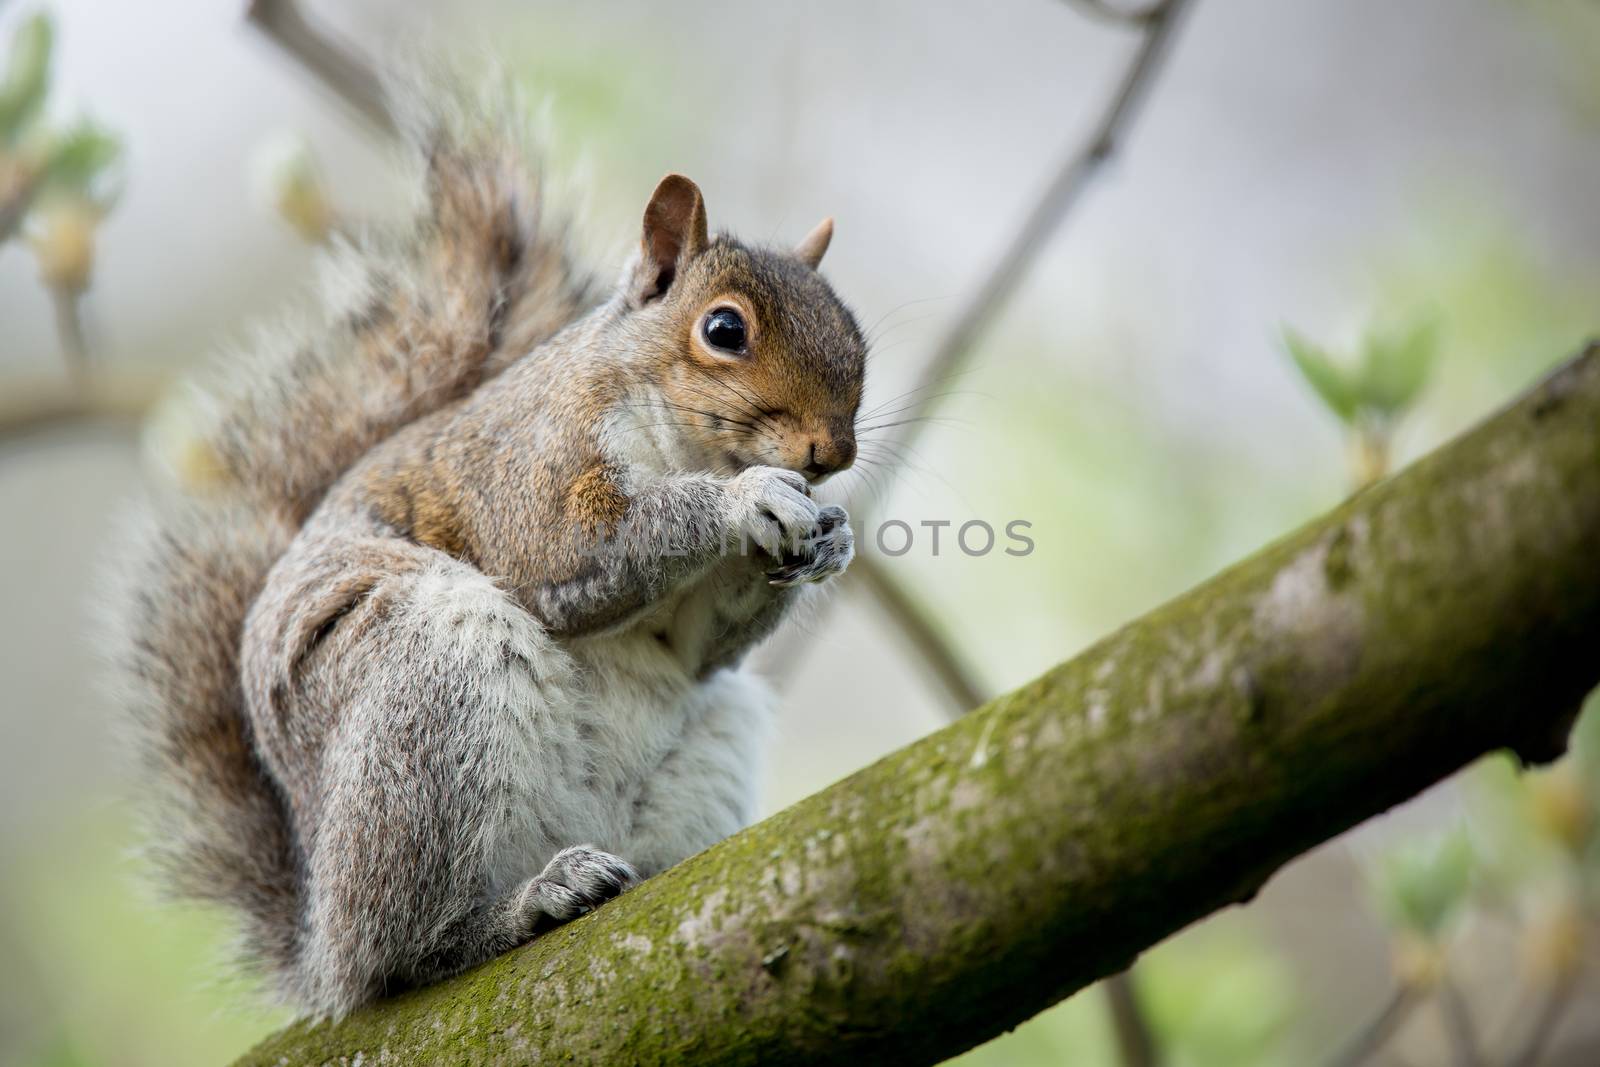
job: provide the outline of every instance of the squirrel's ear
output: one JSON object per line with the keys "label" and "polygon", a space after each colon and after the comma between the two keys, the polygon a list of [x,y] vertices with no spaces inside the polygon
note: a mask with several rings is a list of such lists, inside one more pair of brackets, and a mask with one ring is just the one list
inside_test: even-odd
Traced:
{"label": "squirrel's ear", "polygon": [[794,247],[794,255],[814,269],[818,267],[823,256],[829,246],[833,233],[833,219],[829,217],[823,220]]}
{"label": "squirrel's ear", "polygon": [[639,256],[628,280],[629,295],[635,304],[640,306],[664,294],[670,287],[680,268],[705,249],[708,243],[706,215],[701,192],[694,182],[680,174],[669,174],[660,181],[645,209]]}

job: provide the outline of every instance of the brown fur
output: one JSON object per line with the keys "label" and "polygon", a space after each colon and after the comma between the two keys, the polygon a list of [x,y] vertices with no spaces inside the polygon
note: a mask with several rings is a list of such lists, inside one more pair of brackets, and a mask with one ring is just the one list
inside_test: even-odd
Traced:
{"label": "brown fur", "polygon": [[622,473],[614,467],[597,463],[575,478],[569,487],[565,499],[565,510],[575,523],[592,535],[600,535],[626,518],[629,502],[627,497],[620,487]]}
{"label": "brown fur", "polygon": [[[304,998],[296,970],[302,924],[303,840],[291,815],[302,783],[274,779],[261,765],[261,738],[246,718],[239,654],[244,620],[268,573],[329,487],[359,458],[400,428],[467,395],[591,306],[601,291],[568,253],[563,220],[543,212],[542,182],[523,141],[527,122],[514,107],[469,114],[451,110],[455,98],[432,87],[408,131],[418,147],[423,201],[416,217],[332,254],[325,306],[262,333],[247,356],[231,352],[191,394],[196,433],[174,456],[183,490],[149,501],[123,527],[128,554],[111,571],[107,642],[140,755],[150,853],[172,894],[232,906],[243,918],[241,961],[261,970],[284,999]],[[362,577],[309,590],[291,646],[301,664],[363,620],[353,609],[373,583]],[[452,548],[438,509],[427,509],[431,535]]]}
{"label": "brown fur", "polygon": [[[648,202],[638,251],[604,304],[537,211],[538,182],[504,128],[469,121],[421,128],[427,206],[408,238],[348,253],[342,299],[319,327],[289,335],[236,382],[214,389],[202,450],[224,474],[210,499],[162,514],[120,623],[156,776],[174,800],[163,815],[190,828],[161,830],[180,890],[241,907],[249,927],[249,948],[288,998],[315,1012],[342,1012],[383,990],[433,980],[504,950],[726,835],[747,820],[763,700],[732,668],[770,631],[806,585],[841,574],[854,550],[846,515],[813,502],[806,484],[851,463],[866,348],[853,318],[814,268],[827,240],[814,234],[793,253],[707,236],[704,202],[692,181],[669,175]],[[747,344],[718,351],[704,337],[706,315],[721,307],[743,315]],[[739,537],[761,546],[749,556],[725,551]]]}

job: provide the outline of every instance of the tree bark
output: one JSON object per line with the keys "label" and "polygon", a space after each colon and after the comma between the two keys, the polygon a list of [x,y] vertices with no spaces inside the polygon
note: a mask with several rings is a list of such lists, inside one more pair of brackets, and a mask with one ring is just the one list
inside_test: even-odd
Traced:
{"label": "tree bark", "polygon": [[1502,746],[1542,760],[1560,754],[1571,719],[1600,672],[1600,346],[1593,345],[1522,399],[1469,434],[1014,692],[670,870],[588,916],[457,979],[373,1006],[335,1024],[297,1025],[267,1040],[242,1063],[809,1063],[823,1057],[867,1063],[932,1063],[989,1039],[1099,978],[1126,968],[1142,950],[1213,910],[1248,899],[1286,861]]}

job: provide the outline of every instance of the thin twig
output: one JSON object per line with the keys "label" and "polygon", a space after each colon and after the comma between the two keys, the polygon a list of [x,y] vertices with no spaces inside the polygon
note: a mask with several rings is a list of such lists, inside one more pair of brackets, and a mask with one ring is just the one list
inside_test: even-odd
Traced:
{"label": "thin twig", "polygon": [[949,700],[954,718],[983,704],[986,699],[983,690],[961,661],[952,644],[938,631],[929,616],[883,565],[872,557],[858,556],[847,573],[861,579],[877,604],[895,624],[918,658],[929,670]]}
{"label": "thin twig", "polygon": [[1144,8],[1134,9],[1124,9],[1104,0],[1065,0],[1068,4],[1083,13],[1099,20],[1124,25],[1137,25],[1147,23],[1159,14],[1164,4],[1164,0],[1160,0]]}
{"label": "thin twig", "polygon": [[1418,992],[1415,986],[1405,984],[1398,987],[1393,995],[1371,1022],[1329,1061],[1329,1067],[1354,1067],[1364,1062],[1382,1046],[1399,1028],[1419,1002]]}
{"label": "thin twig", "polygon": [[1438,1002],[1452,1046],[1457,1067],[1482,1067],[1483,1058],[1477,1033],[1471,1018],[1471,1013],[1460,990],[1453,982],[1445,979],[1438,985]]}
{"label": "thin twig", "polygon": [[1106,996],[1121,1064],[1125,1067],[1158,1067],[1162,1060],[1157,1042],[1145,1014],[1130,968],[1104,980],[1101,985]]}
{"label": "thin twig", "polygon": [[247,18],[290,56],[304,66],[329,89],[374,125],[389,133],[395,132],[395,121],[387,105],[382,83],[372,66],[355,51],[306,19],[295,0],[250,0]]}
{"label": "thin twig", "polygon": [[1531,1026],[1521,1045],[1506,1061],[1508,1067],[1534,1067],[1539,1062],[1561,1018],[1570,1004],[1577,984],[1575,977],[1569,976],[1556,982],[1549,987]]}
{"label": "thin twig", "polygon": [[38,187],[38,175],[30,172],[25,173],[18,166],[13,173],[0,173],[7,183],[0,189],[0,245],[14,237],[20,229]]}
{"label": "thin twig", "polygon": [[82,290],[51,284],[48,289],[53,308],[57,335],[70,380],[79,391],[86,389],[89,378],[89,348],[82,320]]}
{"label": "thin twig", "polygon": [[[891,455],[903,455],[927,421],[924,417],[937,399],[938,386],[958,371],[976,338],[1013,291],[1048,239],[1119,146],[1165,57],[1187,0],[1162,0],[1138,15],[1114,11],[1107,4],[1094,0],[1086,5],[1097,15],[1143,26],[1141,41],[1099,122],[1084,145],[1068,159],[1030,211],[984,281],[964,305],[922,369],[909,394],[915,399],[906,419],[894,429],[889,441]],[[891,616],[921,661],[941,683],[950,699],[964,711],[982,704],[981,695],[953,647],[887,572],[872,559],[860,558],[853,567],[881,607]],[[1127,971],[1106,981],[1106,993],[1124,1067],[1147,1067],[1160,1061],[1158,1049]]]}
{"label": "thin twig", "polygon": [[898,445],[909,445],[921,431],[929,400],[937,391],[935,387],[955,373],[969,354],[975,339],[1002,307],[1049,238],[1118,148],[1159,70],[1189,0],[1166,0],[1145,19],[1141,40],[1101,118],[1083,145],[1070,155],[1026,216],[986,277],[962,307],[922,369],[909,395],[920,398],[908,419],[891,440]]}
{"label": "thin twig", "polygon": [[[1117,13],[1117,20],[1143,26],[1140,43],[1093,131],[1081,147],[1071,154],[1028,214],[980,286],[966,302],[927,362],[909,395],[919,399],[891,442],[908,445],[920,430],[927,407],[935,401],[938,384],[951,376],[968,354],[973,341],[1012,292],[1049,237],[1120,146],[1161,65],[1188,0],[1164,0],[1139,13]],[[303,17],[292,0],[252,0],[249,18],[337,95],[381,128],[392,132],[395,128],[376,73],[357,53],[327,36]],[[1090,3],[1104,14],[1115,10],[1102,3]]]}

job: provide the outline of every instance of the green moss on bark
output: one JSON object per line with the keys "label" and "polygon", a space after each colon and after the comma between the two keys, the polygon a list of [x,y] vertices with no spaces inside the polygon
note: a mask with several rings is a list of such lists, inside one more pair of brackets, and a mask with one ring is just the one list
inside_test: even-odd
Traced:
{"label": "green moss on bark", "polygon": [[243,1063],[806,1063],[823,1056],[882,1063],[935,1061],[985,1040],[1109,972],[1192,920],[1252,894],[1287,859],[1409,796],[1486,751],[1549,735],[1600,677],[1600,551],[1600,354],[1593,346],[1534,392],[1472,433],[1009,695],[665,873],[597,912],[455,980],[376,1005],[339,1023],[289,1028],[248,1055]]}

